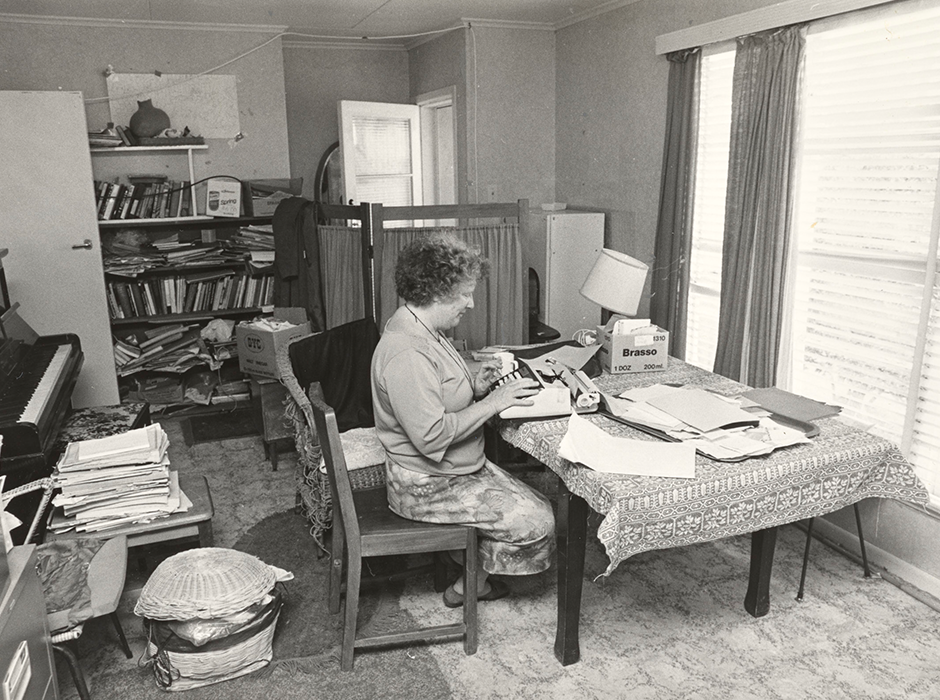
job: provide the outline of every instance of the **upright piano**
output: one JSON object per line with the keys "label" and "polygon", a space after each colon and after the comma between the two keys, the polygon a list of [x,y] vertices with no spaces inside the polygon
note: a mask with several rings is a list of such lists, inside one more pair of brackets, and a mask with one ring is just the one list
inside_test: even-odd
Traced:
{"label": "upright piano", "polygon": [[[73,333],[39,336],[17,314],[18,303],[10,303],[4,273],[0,262],[0,439],[0,475],[5,476],[4,491],[50,475],[58,455],[54,452],[57,438],[71,406],[71,397],[84,359],[79,338]],[[17,497],[8,509],[25,523],[25,534],[42,494],[38,493]],[[0,249],[0,259],[7,252]],[[14,530],[14,541],[19,533]]]}

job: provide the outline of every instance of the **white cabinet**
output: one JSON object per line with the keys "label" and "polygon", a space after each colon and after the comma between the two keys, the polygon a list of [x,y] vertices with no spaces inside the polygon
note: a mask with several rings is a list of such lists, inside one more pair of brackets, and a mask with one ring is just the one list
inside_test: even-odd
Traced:
{"label": "white cabinet", "polygon": [[570,211],[548,212],[532,210],[527,236],[523,243],[525,262],[534,272],[538,280],[539,296],[539,320],[558,331],[562,340],[571,339],[579,329],[593,328],[601,322],[601,310],[599,306],[580,295],[579,291],[604,245],[604,214],[599,212],[582,212]]}

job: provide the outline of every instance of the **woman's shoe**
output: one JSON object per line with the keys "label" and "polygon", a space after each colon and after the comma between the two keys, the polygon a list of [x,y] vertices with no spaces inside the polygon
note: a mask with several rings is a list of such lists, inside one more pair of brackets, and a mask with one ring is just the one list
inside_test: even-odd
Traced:
{"label": "woman's shoe", "polygon": [[[477,601],[491,601],[500,599],[508,595],[509,591],[508,585],[504,582],[490,578],[487,582],[489,588],[483,593],[478,595]],[[454,608],[461,607],[464,603],[464,596],[455,591],[452,584],[444,591],[443,598],[444,605],[450,608]]]}

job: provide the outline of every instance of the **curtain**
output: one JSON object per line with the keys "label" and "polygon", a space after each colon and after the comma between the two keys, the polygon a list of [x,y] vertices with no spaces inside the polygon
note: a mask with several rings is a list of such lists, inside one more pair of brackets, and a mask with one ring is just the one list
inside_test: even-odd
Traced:
{"label": "curtain", "polygon": [[384,239],[381,266],[381,279],[377,281],[379,322],[379,331],[401,302],[395,290],[394,273],[399,253],[404,247],[418,237],[442,230],[451,232],[477,249],[491,262],[490,274],[478,284],[474,299],[475,308],[464,317],[453,333],[455,340],[465,340],[469,349],[476,349],[495,344],[523,344],[523,314],[521,246],[519,240],[517,223],[455,228],[421,228],[387,229],[382,232]]}
{"label": "curtain", "polygon": [[782,321],[782,303],[791,210],[790,204],[793,185],[793,159],[797,101],[805,43],[805,27],[791,26],[738,39],[733,81],[732,124],[722,260],[721,292],[715,372],[756,387],[774,386]]}
{"label": "curtain", "polygon": [[651,299],[650,314],[652,322],[670,331],[670,354],[681,359],[685,358],[685,342],[689,279],[689,257],[692,233],[692,199],[694,183],[698,112],[696,96],[701,66],[701,53],[698,48],[668,54],[670,64],[667,103],[666,130],[663,158],[658,221],[655,245],[655,263],[651,272]]}
{"label": "curtain", "polygon": [[362,280],[362,246],[361,241],[362,229],[353,227],[329,225],[318,226],[320,258],[322,266],[323,294],[326,322],[326,328],[334,328],[355,320],[362,319],[365,315],[364,294]]}

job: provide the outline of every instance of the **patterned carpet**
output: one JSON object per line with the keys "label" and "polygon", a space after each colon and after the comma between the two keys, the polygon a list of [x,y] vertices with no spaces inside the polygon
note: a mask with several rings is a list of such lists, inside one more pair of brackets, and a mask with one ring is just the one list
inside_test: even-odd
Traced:
{"label": "patterned carpet", "polygon": [[[880,578],[865,580],[858,565],[823,545],[814,546],[804,602],[795,601],[804,535],[795,526],[780,529],[768,616],[754,620],[742,609],[747,580],[749,538],[745,537],[640,554],[624,562],[608,577],[593,580],[608,564],[597,540],[590,538],[581,622],[581,662],[564,668],[553,657],[555,602],[554,571],[510,581],[511,597],[480,605],[480,651],[466,657],[459,642],[358,653],[353,674],[340,673],[337,662],[321,654],[338,641],[339,619],[330,616],[322,602],[325,563],[303,545],[303,525],[290,518],[294,499],[294,456],[283,454],[277,473],[271,470],[256,436],[186,447],[177,423],[167,421],[174,467],[208,475],[216,511],[214,522],[217,546],[258,546],[271,531],[289,533],[294,557],[313,557],[304,585],[323,632],[290,629],[275,640],[275,652],[303,661],[304,648],[320,663],[283,663],[263,678],[250,677],[187,692],[187,698],[461,698],[620,698],[634,700],[799,700],[937,698],[940,676],[940,614]],[[93,697],[118,700],[161,697],[148,670],[123,657],[105,620],[90,623],[78,646]],[[405,615],[429,624],[450,622],[454,612],[445,608],[427,579],[414,579],[373,601],[364,624],[378,624],[383,616]],[[121,613],[133,650],[143,649],[139,622],[130,612],[144,578],[134,572],[129,578]],[[62,696],[67,700],[77,697],[64,665],[57,666]]]}

